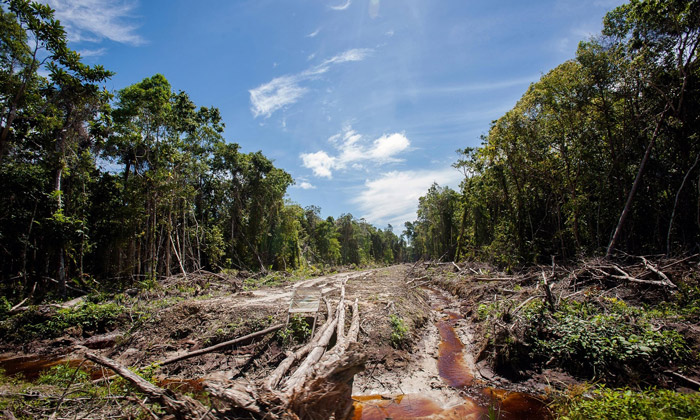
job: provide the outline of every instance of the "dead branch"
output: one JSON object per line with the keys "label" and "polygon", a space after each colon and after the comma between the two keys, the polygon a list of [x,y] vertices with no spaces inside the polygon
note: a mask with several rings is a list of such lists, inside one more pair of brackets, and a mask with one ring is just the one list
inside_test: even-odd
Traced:
{"label": "dead branch", "polygon": [[353,314],[350,328],[347,335],[348,339],[348,343],[352,343],[357,342],[359,334],[359,329],[360,323],[358,303],[358,298],[356,298],[353,304],[352,314]]}
{"label": "dead branch", "polygon": [[173,363],[182,360],[215,351],[244,341],[268,334],[269,333],[282,329],[285,324],[278,324],[266,329],[241,337],[221,343],[202,349],[183,354],[158,363],[161,366]]}
{"label": "dead branch", "polygon": [[696,257],[700,256],[700,254],[694,254],[690,256],[677,261],[675,261],[666,265],[660,268],[663,270],[670,268],[672,266],[677,265],[681,263],[685,262]]}
{"label": "dead branch", "polygon": [[428,277],[430,276],[424,276],[416,278],[415,278],[411,280],[406,283],[407,285],[417,281],[422,281],[430,278]]}
{"label": "dead branch", "polygon": [[341,289],[341,293],[340,302],[338,305],[338,314],[337,333],[336,331],[337,337],[337,343],[343,341],[344,332],[345,324],[345,303],[344,305],[345,297],[345,286],[347,279],[342,282]]}
{"label": "dead branch", "polygon": [[517,312],[528,303],[534,299],[536,298],[543,297],[545,296],[541,295],[537,294],[539,295],[534,295],[530,297],[517,306],[513,311],[513,315],[514,314]]}
{"label": "dead branch", "polygon": [[667,370],[663,372],[665,373],[672,376],[693,387],[697,390],[700,390],[700,382],[696,381],[681,374],[670,370]]}
{"label": "dead branch", "polygon": [[408,278],[413,272],[416,266],[422,262],[424,258],[420,258],[411,268],[404,278],[404,280],[405,282]]}
{"label": "dead branch", "polygon": [[414,284],[416,285],[411,286],[411,289],[415,289],[416,288],[424,285],[428,283],[430,283],[431,280],[426,280],[419,283]]}
{"label": "dead branch", "polygon": [[154,420],[158,420],[158,418],[153,411],[148,408],[140,399],[133,396],[130,396],[126,398],[129,399],[127,400],[134,402]]}
{"label": "dead branch", "polygon": [[108,368],[112,370],[124,378],[133,386],[153,400],[161,404],[168,413],[174,415],[177,420],[192,420],[215,419],[200,402],[186,396],[181,396],[179,400],[173,392],[159,387],[147,381],[120,364],[110,359],[90,352],[85,352],[85,358],[95,363]]}
{"label": "dead branch", "polygon": [[613,264],[611,268],[612,268],[622,274],[620,275],[613,275],[601,270],[603,274],[613,278],[624,280],[636,283],[653,285],[656,286],[664,286],[669,287],[665,282],[659,281],[639,279],[631,276],[617,265]]}
{"label": "dead branch", "polygon": [[649,262],[646,258],[642,256],[641,258],[645,266],[646,267],[661,277],[666,285],[671,288],[677,288],[677,287],[669,278],[665,273],[659,269],[653,264]]}
{"label": "dead branch", "polygon": [[25,298],[17,304],[12,307],[7,313],[9,314],[7,315],[12,315],[18,312],[21,312],[23,308],[22,309],[22,305],[29,299],[27,298],[29,297]]}

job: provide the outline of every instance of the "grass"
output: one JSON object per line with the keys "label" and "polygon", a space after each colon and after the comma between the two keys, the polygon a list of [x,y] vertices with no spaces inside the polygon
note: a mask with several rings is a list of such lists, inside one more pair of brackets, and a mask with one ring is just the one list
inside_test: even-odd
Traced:
{"label": "grass", "polygon": [[572,391],[571,395],[560,399],[555,406],[559,419],[566,420],[602,419],[612,420],[647,419],[665,420],[680,419],[700,419],[700,394],[684,394],[668,390],[651,388],[645,390],[637,391],[625,388],[619,389],[612,389],[604,387],[596,389],[590,389],[584,387]]}

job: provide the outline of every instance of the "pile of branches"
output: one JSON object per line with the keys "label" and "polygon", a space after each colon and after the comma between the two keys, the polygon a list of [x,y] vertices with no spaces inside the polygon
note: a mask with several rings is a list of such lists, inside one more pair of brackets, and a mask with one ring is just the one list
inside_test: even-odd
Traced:
{"label": "pile of branches", "polygon": [[[357,298],[353,303],[351,327],[345,332],[345,282],[341,287],[341,297],[334,311],[329,301],[324,299],[329,316],[309,342],[286,357],[265,380],[250,382],[242,380],[230,382],[205,382],[204,387],[217,402],[216,408],[210,408],[198,401],[185,395],[176,395],[171,391],[152,384],[113,360],[94,353],[86,353],[85,357],[95,363],[110,368],[151,400],[161,405],[165,411],[176,419],[189,420],[212,420],[222,418],[311,419],[346,418],[352,409],[351,391],[354,375],[363,370],[366,357],[357,343],[360,323]],[[335,344],[329,349],[327,348],[335,336]],[[296,365],[296,369],[289,375],[290,369]]]}

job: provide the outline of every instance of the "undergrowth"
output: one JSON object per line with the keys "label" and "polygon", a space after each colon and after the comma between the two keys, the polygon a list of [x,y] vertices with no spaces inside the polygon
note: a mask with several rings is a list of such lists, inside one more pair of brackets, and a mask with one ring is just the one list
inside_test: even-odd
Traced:
{"label": "undergrowth", "polygon": [[586,299],[581,302],[573,301],[562,301],[553,313],[541,300],[536,300],[527,305],[519,314],[514,314],[511,305],[500,303],[482,305],[478,311],[479,318],[489,320],[493,324],[516,321],[515,333],[506,333],[504,329],[491,338],[498,349],[497,365],[508,370],[509,366],[514,369],[535,364],[541,366],[557,366],[573,374],[591,378],[598,378],[609,383],[625,380],[636,380],[670,365],[682,365],[690,362],[693,356],[689,347],[681,334],[665,325],[664,319],[670,315],[658,309],[652,310],[632,306],[617,298],[601,297],[597,299]]}
{"label": "undergrowth", "polygon": [[558,400],[555,407],[558,412],[557,418],[565,420],[604,419],[610,420],[647,419],[665,420],[680,419],[700,419],[700,394],[683,394],[668,390],[651,388],[646,390],[636,391],[629,389],[612,389],[603,387],[595,390],[582,389],[575,391],[570,396]]}
{"label": "undergrowth", "polygon": [[124,307],[115,303],[98,303],[86,302],[74,308],[63,308],[49,312],[32,306],[27,310],[4,320],[0,322],[0,335],[9,340],[18,341],[29,340],[35,338],[53,338],[66,333],[69,329],[73,328],[75,333],[81,336],[83,332],[98,333],[103,333],[113,328],[118,324],[120,315],[126,311]]}

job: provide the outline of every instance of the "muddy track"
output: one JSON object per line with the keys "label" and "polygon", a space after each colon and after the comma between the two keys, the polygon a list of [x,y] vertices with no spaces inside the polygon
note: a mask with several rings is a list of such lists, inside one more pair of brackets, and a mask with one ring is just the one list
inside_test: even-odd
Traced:
{"label": "muddy track", "polygon": [[476,369],[473,357],[474,351],[468,322],[459,313],[459,302],[444,291],[432,288],[423,288],[428,293],[431,309],[431,320],[426,326],[408,365],[403,369],[374,376],[371,366],[356,378],[353,390],[355,409],[353,420],[414,419],[474,419],[489,418],[493,415],[500,419],[535,419],[540,420],[548,418],[546,409],[541,401],[529,395],[504,391],[486,387]]}

